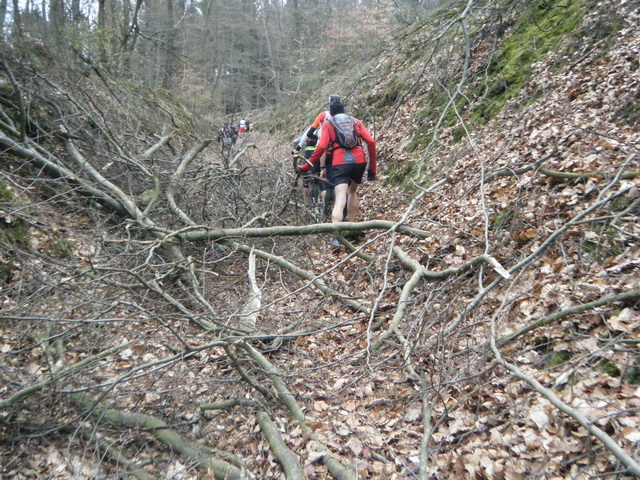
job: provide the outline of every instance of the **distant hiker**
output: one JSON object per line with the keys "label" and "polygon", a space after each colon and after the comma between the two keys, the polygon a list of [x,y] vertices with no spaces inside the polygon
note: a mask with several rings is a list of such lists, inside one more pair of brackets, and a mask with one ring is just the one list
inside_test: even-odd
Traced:
{"label": "distant hiker", "polygon": [[222,144],[223,147],[229,147],[233,144],[232,136],[233,138],[233,133],[228,123],[226,123],[218,130],[218,142]]}
{"label": "distant hiker", "polygon": [[231,123],[230,125],[230,129],[232,133],[232,137],[231,135],[232,140],[232,144],[235,145],[238,137],[238,127],[235,123]]}
{"label": "distant hiker", "polygon": [[252,124],[251,123],[248,119],[246,122],[246,131],[248,135],[251,131]]}
{"label": "distant hiker", "polygon": [[[366,144],[369,156],[368,180],[374,180],[377,172],[376,151],[375,141],[360,120],[344,113],[344,105],[339,98],[333,98],[329,106],[329,117],[325,119],[320,137],[310,161],[313,164],[319,163],[322,170],[321,156],[327,151],[331,151],[333,157],[331,171],[333,183],[335,187],[335,201],[332,213],[332,222],[337,223],[344,221],[344,207],[347,207],[346,221],[355,222],[359,209],[357,187],[361,184],[364,173],[367,168],[367,158],[361,144],[363,139]],[[305,164],[300,169],[304,170]],[[323,170],[320,175],[325,175]]]}
{"label": "distant hiker", "polygon": [[239,131],[240,137],[244,136],[244,135],[247,130],[246,126],[246,122],[243,118],[242,120],[241,118],[239,126]]}

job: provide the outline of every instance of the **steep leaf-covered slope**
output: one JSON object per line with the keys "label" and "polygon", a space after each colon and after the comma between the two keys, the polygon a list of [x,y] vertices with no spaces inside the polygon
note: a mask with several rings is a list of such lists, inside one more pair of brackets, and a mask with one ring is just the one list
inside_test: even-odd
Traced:
{"label": "steep leaf-covered slope", "polygon": [[[365,251],[386,259],[393,244],[433,273],[455,269],[485,253],[494,257],[512,275],[507,281],[488,265],[481,274],[426,283],[413,291],[401,324],[415,362],[426,381],[422,397],[432,418],[423,427],[429,438],[422,459],[437,478],[566,478],[618,470],[602,456],[587,456],[589,435],[528,384],[503,375],[489,346],[493,325],[505,359],[558,395],[560,399],[613,436],[631,453],[638,439],[638,298],[640,282],[638,207],[639,144],[639,19],[635,2],[481,2],[457,2],[402,36],[370,64],[370,74],[346,90],[354,93],[352,111],[366,122],[375,120],[384,182],[364,185],[365,217],[392,219],[433,233],[427,240],[397,238],[390,244],[376,243]],[[383,285],[399,289],[409,278],[390,269]]]}

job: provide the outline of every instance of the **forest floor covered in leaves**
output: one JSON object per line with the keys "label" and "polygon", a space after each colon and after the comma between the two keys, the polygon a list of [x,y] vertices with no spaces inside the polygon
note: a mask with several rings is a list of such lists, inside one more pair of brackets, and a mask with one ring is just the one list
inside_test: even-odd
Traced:
{"label": "forest floor covered in leaves", "polygon": [[[419,103],[408,100],[394,112],[398,123],[377,130],[381,175],[361,187],[361,221],[387,221],[395,227],[367,229],[349,248],[331,246],[332,232],[290,235],[277,232],[264,238],[224,235],[214,241],[181,240],[188,262],[164,265],[154,254],[163,245],[144,236],[158,228],[107,215],[69,190],[58,196],[32,171],[14,161],[2,169],[3,189],[22,199],[23,209],[6,196],[5,227],[23,220],[29,239],[3,252],[1,429],[2,478],[121,478],[214,479],[192,456],[167,445],[157,432],[170,431],[240,467],[245,478],[272,479],[286,478],[262,415],[267,414],[289,450],[299,459],[305,479],[339,479],[326,459],[330,456],[351,471],[354,479],[548,479],[633,478],[621,457],[570,414],[576,412],[620,447],[634,463],[640,462],[640,322],[639,163],[640,18],[626,1],[625,23],[609,49],[581,51],[570,64],[553,54],[536,64],[529,83],[494,120],[453,143],[454,127],[442,127],[439,141],[448,147],[437,154],[427,181],[398,183],[388,173],[421,158],[399,148],[398,129],[415,135],[408,121]],[[190,166],[193,182],[180,188],[182,214],[201,215],[208,228],[224,230],[245,208],[252,213],[242,228],[322,224],[309,208],[302,185],[292,173],[288,138],[268,134],[258,123],[258,131],[240,141],[236,152],[247,147],[232,177],[219,180],[224,162],[215,143]],[[163,425],[117,422],[110,409],[160,420]],[[194,264],[200,290],[182,290],[188,263]],[[198,229],[169,217],[165,209],[162,226],[186,232]],[[256,206],[288,199],[267,217]],[[74,395],[86,393],[96,402],[88,406]],[[268,177],[272,191],[251,179]],[[258,310],[244,308],[259,296]],[[251,272],[251,250],[258,256]],[[402,232],[401,225],[424,235]]]}

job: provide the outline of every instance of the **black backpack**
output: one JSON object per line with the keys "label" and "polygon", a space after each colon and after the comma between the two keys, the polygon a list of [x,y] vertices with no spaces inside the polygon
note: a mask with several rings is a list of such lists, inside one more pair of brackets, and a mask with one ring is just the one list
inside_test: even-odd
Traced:
{"label": "black backpack", "polygon": [[357,131],[355,122],[353,117],[343,113],[339,113],[327,119],[333,125],[336,137],[334,141],[338,144],[339,148],[350,149],[360,145],[360,138]]}

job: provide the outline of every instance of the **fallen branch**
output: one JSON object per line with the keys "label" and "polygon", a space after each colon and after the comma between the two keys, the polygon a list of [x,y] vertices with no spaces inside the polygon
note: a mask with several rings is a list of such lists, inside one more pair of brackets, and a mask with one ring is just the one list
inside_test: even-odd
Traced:
{"label": "fallen branch", "polygon": [[530,171],[534,170],[540,166],[543,162],[551,158],[558,153],[555,151],[551,153],[530,164],[520,168],[512,169],[506,168],[495,172],[490,174],[484,179],[484,183],[487,183],[499,177],[512,176],[516,176],[521,175]]}
{"label": "fallen branch", "polygon": [[400,248],[396,246],[394,252],[401,262],[410,269],[421,273],[421,276],[429,280],[440,280],[453,275],[459,275],[482,263],[485,263],[491,266],[502,276],[507,279],[511,278],[509,274],[492,255],[484,254],[480,255],[462,265],[437,272],[430,271],[425,268],[417,261],[412,259],[404,252]]}
{"label": "fallen branch", "polygon": [[15,141],[8,137],[0,130],[0,148],[1,146],[4,154],[11,154],[17,157],[33,161],[35,165],[44,169],[55,177],[62,178],[78,185],[81,192],[105,204],[114,211],[123,216],[128,216],[128,212],[124,206],[115,198],[107,194],[103,190],[94,187],[92,183],[80,178],[71,170],[63,166],[56,163],[55,159],[48,158],[42,153],[35,149]]}
{"label": "fallen branch", "polygon": [[305,476],[304,471],[297,457],[286,445],[280,433],[266,412],[260,410],[256,415],[259,424],[271,447],[272,451],[282,466],[287,480],[305,480]]}
{"label": "fallen branch", "polygon": [[482,263],[486,263],[492,266],[505,278],[509,278],[509,274],[494,258],[487,254],[481,255],[457,267],[451,268],[438,272],[429,271],[425,268],[417,261],[409,257],[401,248],[396,246],[393,251],[401,262],[407,267],[413,271],[411,278],[405,283],[398,301],[398,307],[391,322],[387,331],[380,335],[376,341],[371,345],[370,350],[375,351],[391,336],[403,319],[410,301],[410,297],[413,291],[422,279],[433,280],[439,280],[454,275],[459,275]]}
{"label": "fallen branch", "polygon": [[272,393],[265,387],[264,387],[253,379],[242,365],[240,361],[231,349],[230,345],[225,345],[224,350],[226,354],[231,361],[233,366],[243,380],[251,387],[262,395],[266,399],[272,399],[273,397]]}
{"label": "fallen branch", "polygon": [[208,403],[200,405],[199,409],[203,411],[212,410],[223,410],[237,406],[245,406],[254,408],[261,407],[260,403],[255,401],[242,398],[236,399],[231,399],[213,403]]}
{"label": "fallen branch", "polygon": [[21,89],[4,57],[0,61],[4,71],[14,90],[14,94],[13,96],[18,113],[20,126],[19,139],[22,143],[26,139],[27,119],[28,118],[23,100],[23,94]]}
{"label": "fallen branch", "polygon": [[606,296],[592,302],[587,303],[556,312],[541,319],[507,336],[501,338],[496,341],[497,345],[501,347],[513,341],[520,336],[542,326],[547,325],[573,314],[580,313],[611,303],[621,302],[628,300],[635,300],[640,298],[640,289],[627,292]]}
{"label": "fallen branch", "polygon": [[369,309],[365,306],[337,291],[332,289],[325,284],[320,277],[313,274],[294,265],[282,257],[274,255],[264,251],[228,240],[220,240],[219,243],[228,247],[240,250],[249,255],[253,251],[257,257],[266,260],[286,269],[309,282],[324,294],[341,301],[347,305],[355,311],[363,312],[369,315]]}
{"label": "fallen branch", "polygon": [[265,372],[271,380],[275,388],[280,399],[305,432],[314,442],[322,456],[322,460],[329,470],[330,473],[338,480],[356,480],[355,473],[343,465],[335,458],[331,452],[317,437],[314,431],[308,424],[301,407],[298,404],[294,396],[289,390],[283,380],[281,374],[274,365],[252,346],[244,342],[239,342],[237,346],[247,351],[252,358]]}
{"label": "fallen branch", "polygon": [[138,480],[153,480],[153,478],[136,466],[134,462],[126,458],[121,454],[120,450],[112,446],[111,442],[107,441],[94,433],[96,432],[83,428],[80,432],[86,440],[97,447],[98,449],[112,461],[121,466],[128,472]]}
{"label": "fallen branch", "polygon": [[[620,302],[628,300],[635,300],[640,298],[640,290],[635,290],[631,291],[607,296],[598,300],[580,305],[556,312],[532,323],[509,335],[497,339],[496,343],[498,347],[502,347],[514,341],[519,337],[540,327],[545,326],[571,315],[591,310],[598,307],[612,303]],[[463,356],[469,353],[469,349],[465,349],[454,353],[453,357]],[[489,342],[486,342],[485,346],[489,346]]]}
{"label": "fallen branch", "polygon": [[247,144],[247,145],[243,147],[243,148],[233,155],[233,156],[229,162],[229,164],[226,168],[231,168],[238,162],[240,158],[244,156],[249,149],[257,149],[257,147],[253,144]]}
{"label": "fallen branch", "polygon": [[221,239],[254,237],[261,238],[279,236],[300,236],[314,234],[343,232],[349,230],[358,231],[375,230],[393,230],[397,232],[422,238],[430,237],[431,233],[418,229],[403,226],[396,223],[382,220],[371,220],[373,221],[311,224],[298,226],[290,226],[286,225],[260,228],[245,228],[217,229],[204,226],[196,226],[176,232],[153,227],[155,231],[163,233],[168,237],[177,237],[184,241],[217,240]]}
{"label": "fallen branch", "polygon": [[587,417],[558,398],[552,390],[545,387],[533,377],[524,373],[516,366],[504,360],[496,344],[496,335],[495,314],[491,320],[491,335],[490,340],[491,348],[497,360],[498,364],[502,365],[516,377],[524,381],[528,384],[538,393],[546,398],[561,411],[571,417],[587,430],[588,433],[600,440],[605,447],[626,467],[630,473],[636,476],[640,476],[640,465],[605,432],[591,423]]}
{"label": "fallen branch", "polygon": [[126,349],[134,345],[134,342],[128,342],[108,349],[94,356],[85,359],[65,368],[52,372],[48,377],[21,390],[0,402],[0,409],[11,406],[20,400],[34,393],[43,389],[66,376],[110,355]]}
{"label": "fallen branch", "polygon": [[94,399],[85,394],[71,394],[70,398],[73,403],[80,408],[90,411],[91,416],[99,420],[105,420],[123,426],[145,429],[151,432],[156,439],[169,447],[175,452],[195,462],[198,468],[206,472],[211,472],[216,480],[240,480],[243,476],[243,469],[236,466],[224,460],[213,457],[213,451],[207,447],[197,442],[193,442],[183,437],[175,430],[170,427],[163,421],[145,414],[126,412],[108,408],[96,403]]}
{"label": "fallen branch", "polygon": [[158,151],[165,145],[169,143],[179,132],[178,130],[173,130],[168,134],[163,137],[155,144],[148,149],[140,155],[140,159],[147,159],[153,155]]}
{"label": "fallen branch", "polygon": [[213,141],[211,140],[206,140],[201,142],[189,151],[171,177],[170,181],[165,194],[171,210],[187,225],[195,226],[195,222],[176,204],[174,193],[174,187],[182,182],[186,170],[191,163],[197,156],[201,152]]}
{"label": "fallen branch", "polygon": [[[512,274],[522,269],[530,263],[544,251],[560,236],[575,225],[582,221],[587,215],[628,192],[631,188],[623,188],[623,189],[605,198],[601,199],[585,209],[571,220],[558,228],[547,237],[537,249],[509,269],[508,272]],[[446,337],[457,328],[467,314],[477,307],[488,293],[498,286],[504,279],[500,276],[495,279],[491,284],[484,287],[481,290],[466,308],[445,328],[441,334],[442,337]],[[426,348],[432,348],[435,342],[431,342]]]}
{"label": "fallen branch", "polygon": [[341,234],[337,234],[336,237],[340,243],[346,247],[348,251],[368,262],[373,263],[375,262],[375,258],[363,252],[357,248],[348,240]]}
{"label": "fallen branch", "polygon": [[254,332],[256,329],[257,321],[262,303],[262,292],[257,283],[255,273],[255,262],[256,256],[252,248],[249,255],[249,265],[248,269],[249,287],[248,297],[241,311],[239,319],[239,324],[240,328],[249,332]]}
{"label": "fallen branch", "polygon": [[[587,179],[593,177],[601,177],[609,179],[616,177],[617,173],[604,172],[598,171],[577,173],[567,172],[562,172],[544,168],[539,168],[539,172],[551,177],[558,179]],[[640,172],[637,171],[631,172],[622,173],[619,177],[621,179],[633,179],[640,175]]]}

